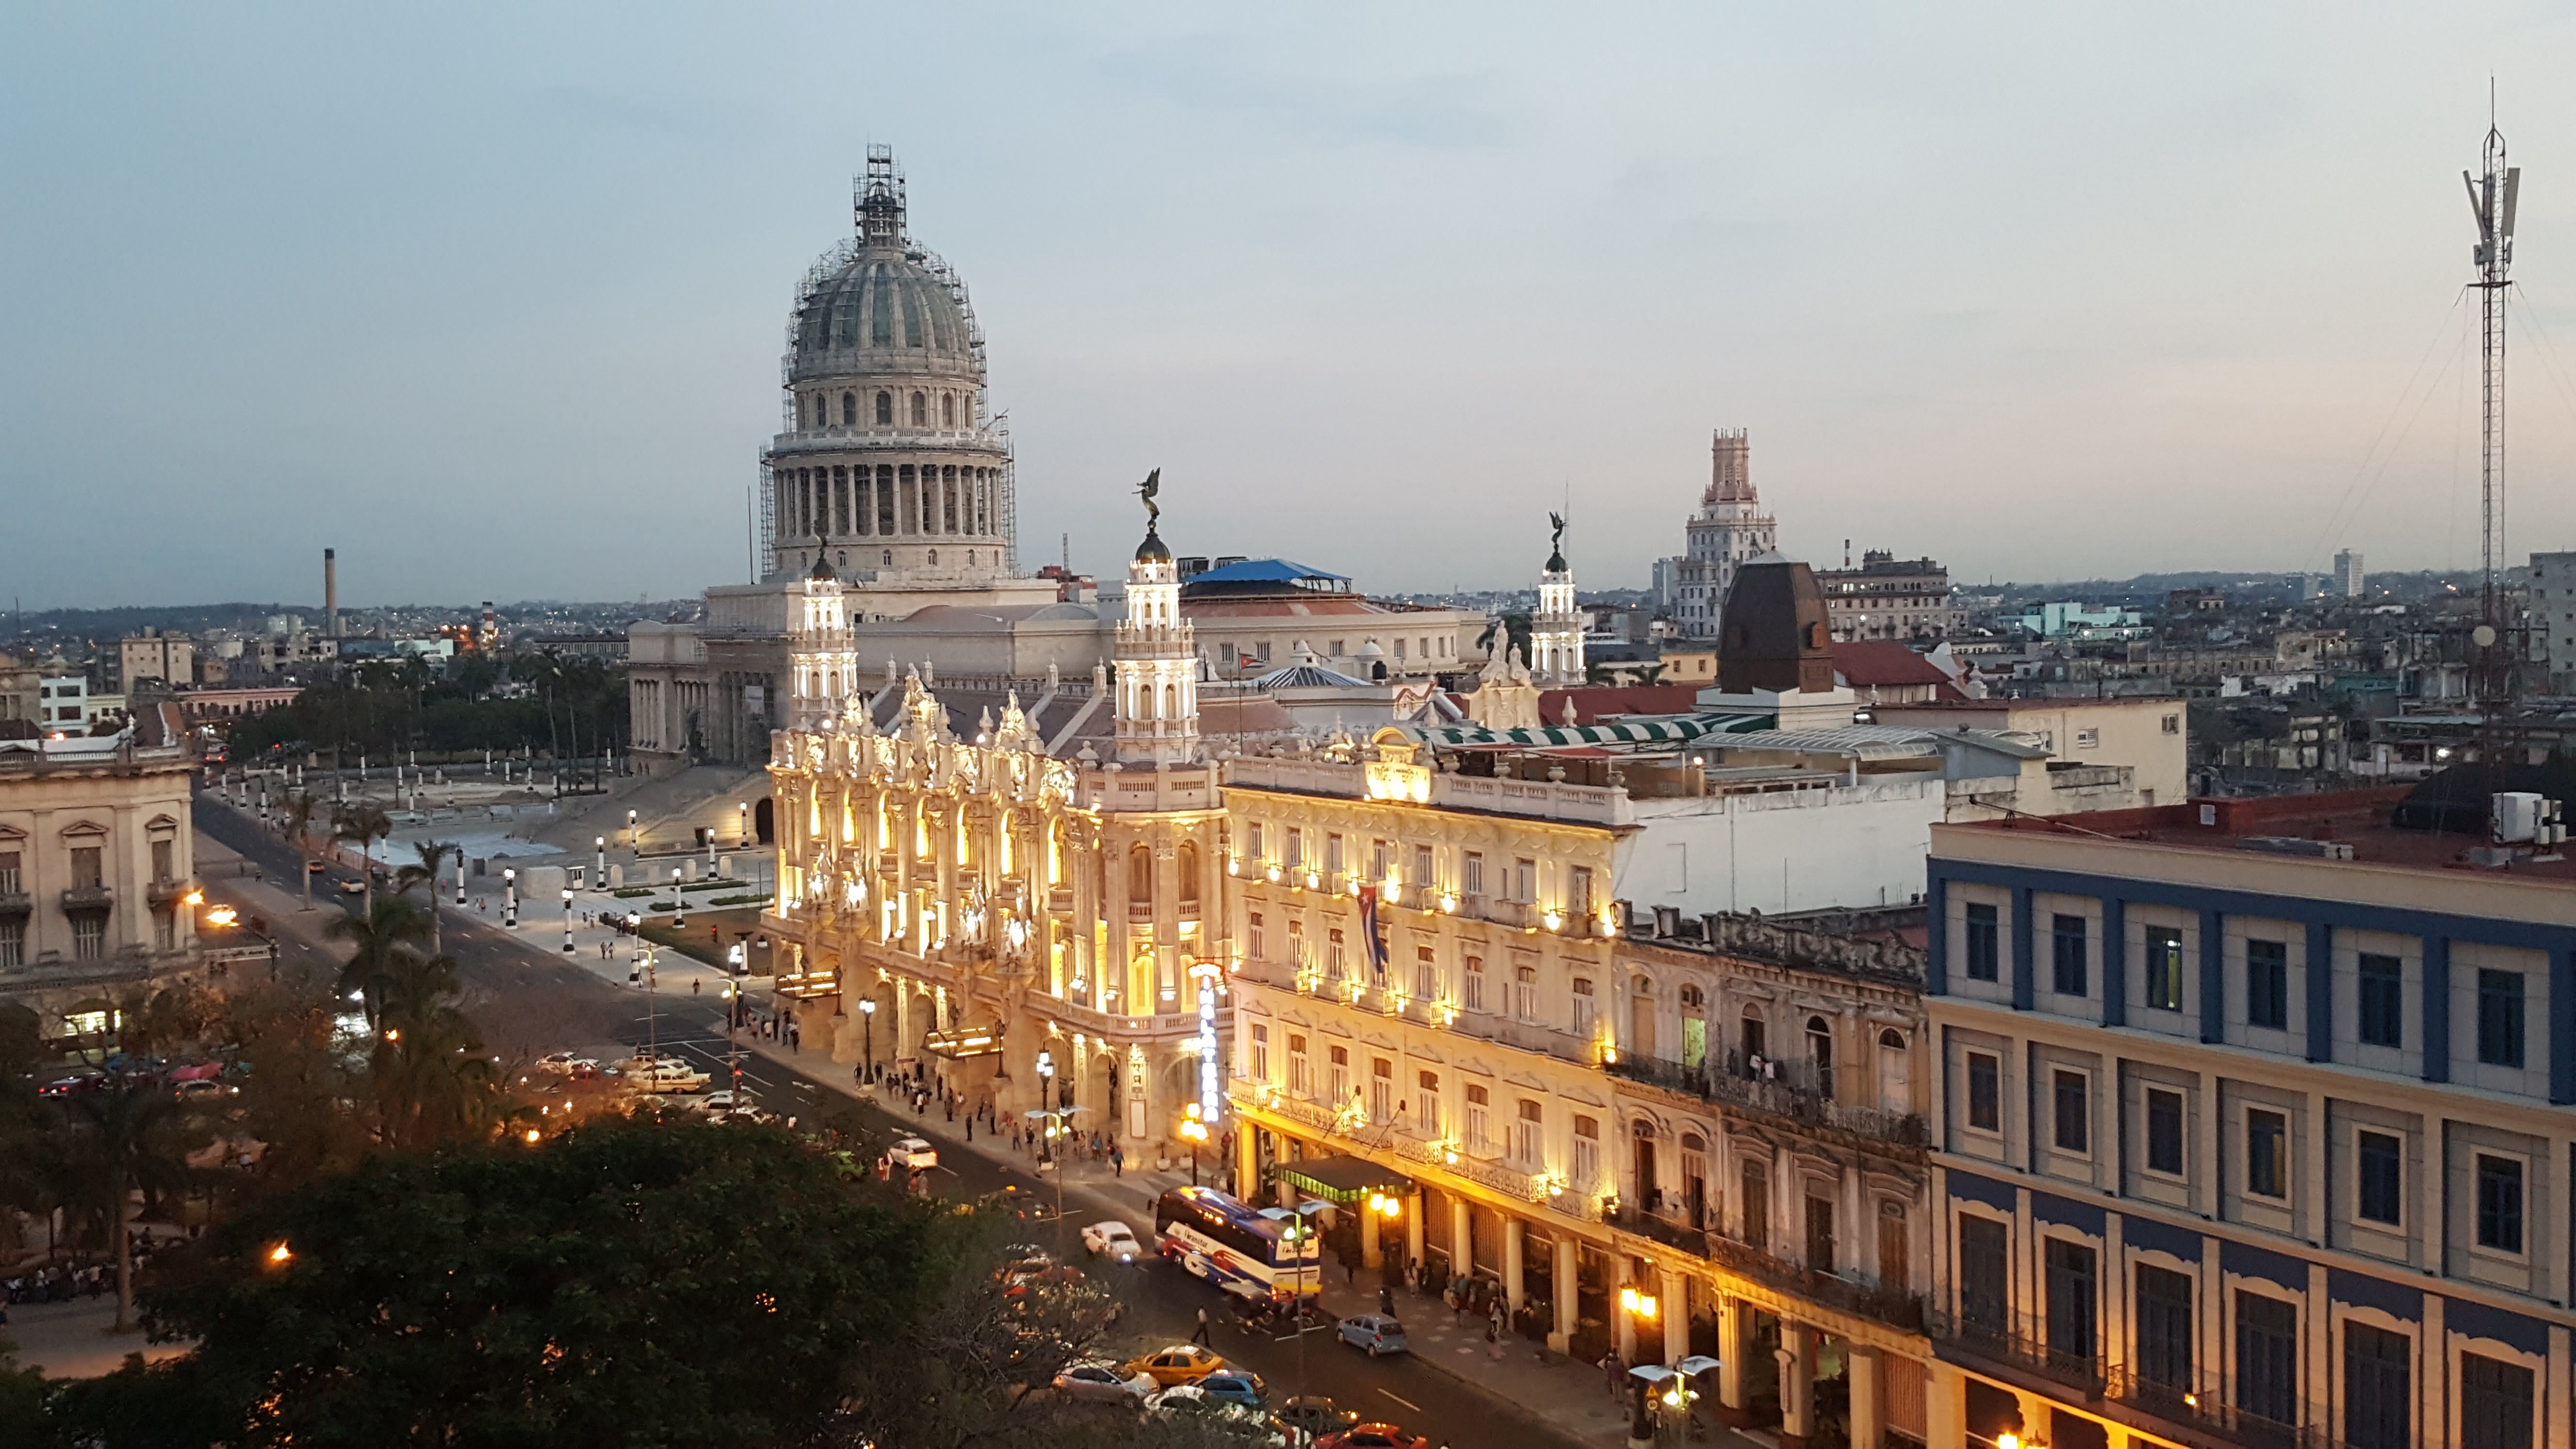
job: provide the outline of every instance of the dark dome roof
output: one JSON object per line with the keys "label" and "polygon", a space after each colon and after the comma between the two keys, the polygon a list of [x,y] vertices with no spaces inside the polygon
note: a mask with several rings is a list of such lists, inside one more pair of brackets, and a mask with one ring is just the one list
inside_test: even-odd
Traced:
{"label": "dark dome roof", "polygon": [[799,378],[892,371],[932,371],[982,374],[972,319],[955,286],[923,252],[886,246],[867,246],[833,267],[828,261],[800,296],[794,320],[793,374]]}
{"label": "dark dome roof", "polygon": [[1173,557],[1168,548],[1160,539],[1157,528],[1149,524],[1148,534],[1135,552],[1134,561],[1139,563],[1150,562],[1170,563]]}

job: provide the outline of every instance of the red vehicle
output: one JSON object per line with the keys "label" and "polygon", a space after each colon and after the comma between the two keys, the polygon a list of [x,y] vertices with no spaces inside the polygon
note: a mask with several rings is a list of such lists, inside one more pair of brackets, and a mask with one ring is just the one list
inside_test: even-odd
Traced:
{"label": "red vehicle", "polygon": [[1316,1441],[1316,1449],[1429,1449],[1428,1438],[1408,1435],[1395,1425],[1371,1422],[1359,1424],[1338,1433],[1326,1435]]}

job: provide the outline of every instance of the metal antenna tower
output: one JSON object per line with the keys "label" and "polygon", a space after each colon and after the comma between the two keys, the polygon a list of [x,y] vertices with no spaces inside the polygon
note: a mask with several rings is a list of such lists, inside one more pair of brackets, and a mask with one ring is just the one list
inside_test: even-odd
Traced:
{"label": "metal antenna tower", "polygon": [[2483,175],[2463,173],[2480,239],[2472,254],[2478,277],[2470,284],[2481,292],[2481,545],[2482,585],[2479,621],[2471,633],[2472,673],[2480,720],[2479,762],[2492,788],[2501,784],[2496,769],[2514,743],[2506,717],[2514,710],[2521,681],[2525,634],[2508,622],[2501,580],[2505,502],[2505,412],[2506,308],[2520,170],[2508,165],[2506,143],[2494,121],[2493,85],[2491,80],[2491,121],[2483,149]]}

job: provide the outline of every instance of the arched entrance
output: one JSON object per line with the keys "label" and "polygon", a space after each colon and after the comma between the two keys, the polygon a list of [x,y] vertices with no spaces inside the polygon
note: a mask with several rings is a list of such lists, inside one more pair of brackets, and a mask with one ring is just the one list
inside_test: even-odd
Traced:
{"label": "arched entrance", "polygon": [[765,795],[754,804],[753,813],[755,839],[759,844],[766,845],[774,844],[775,838],[773,799]]}

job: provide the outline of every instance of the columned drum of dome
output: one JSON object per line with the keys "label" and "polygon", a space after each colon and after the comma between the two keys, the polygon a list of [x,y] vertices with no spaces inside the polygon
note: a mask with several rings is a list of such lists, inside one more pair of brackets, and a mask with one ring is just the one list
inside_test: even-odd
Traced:
{"label": "columned drum of dome", "polygon": [[1012,473],[1008,441],[990,417],[984,344],[962,281],[946,263],[908,237],[904,182],[886,147],[872,147],[854,205],[856,232],[809,268],[792,311],[783,366],[784,428],[762,453],[764,530],[771,576],[795,577],[820,559],[855,582],[970,584],[1016,577]]}

